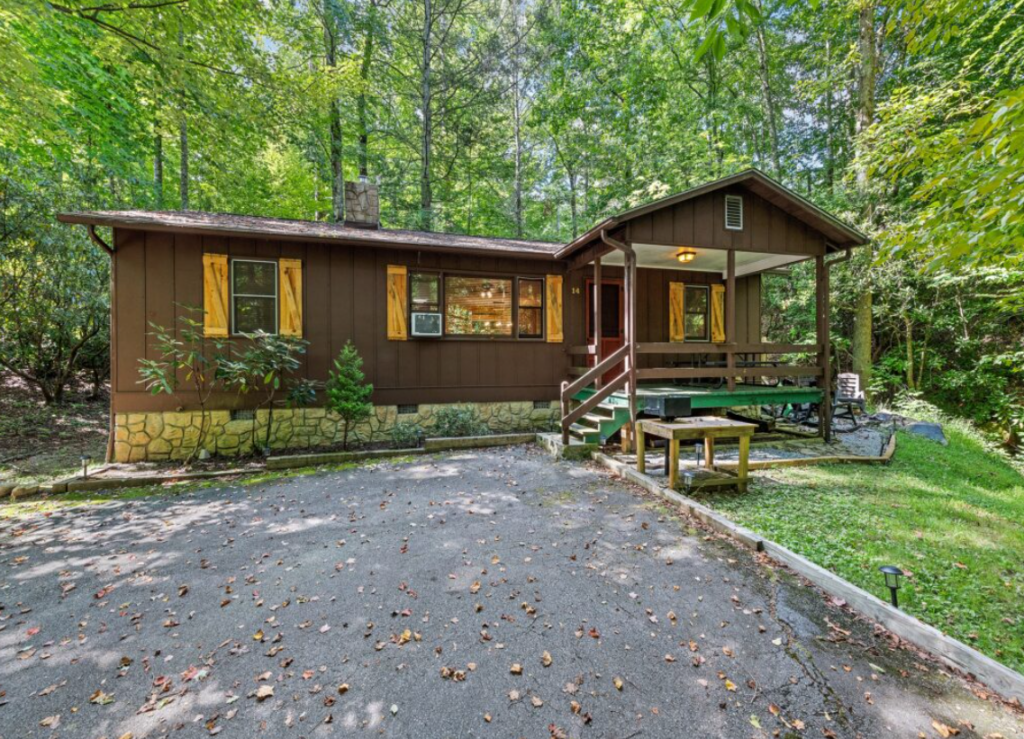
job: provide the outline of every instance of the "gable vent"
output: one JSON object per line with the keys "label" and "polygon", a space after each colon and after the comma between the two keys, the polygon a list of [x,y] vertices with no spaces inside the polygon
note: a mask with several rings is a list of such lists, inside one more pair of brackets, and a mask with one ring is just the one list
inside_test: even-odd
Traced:
{"label": "gable vent", "polygon": [[725,228],[729,230],[743,230],[743,200],[742,196],[736,195],[725,195]]}

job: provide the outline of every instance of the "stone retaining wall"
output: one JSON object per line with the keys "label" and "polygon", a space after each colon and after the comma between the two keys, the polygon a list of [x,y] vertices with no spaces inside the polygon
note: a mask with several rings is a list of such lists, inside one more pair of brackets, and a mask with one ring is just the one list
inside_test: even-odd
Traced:
{"label": "stone retaining wall", "polygon": [[[115,414],[114,462],[176,460],[188,457],[200,437],[201,414],[197,411]],[[338,417],[322,408],[274,409],[270,445],[271,449],[307,449],[331,445],[342,441]],[[207,430],[203,446],[211,455],[232,456],[251,453],[254,425],[258,447],[266,436],[268,414],[266,410],[258,411],[253,418],[232,420],[231,410],[208,411],[205,423]],[[548,430],[558,417],[558,402],[554,401],[543,408],[535,408],[532,401],[517,402],[453,404],[462,407],[473,407],[481,421],[494,433],[506,433]],[[434,424],[434,415],[443,405],[419,405],[415,414],[398,414],[397,406],[376,406],[370,419],[350,433],[350,443],[390,441],[391,429],[399,422],[419,425],[428,435]]]}

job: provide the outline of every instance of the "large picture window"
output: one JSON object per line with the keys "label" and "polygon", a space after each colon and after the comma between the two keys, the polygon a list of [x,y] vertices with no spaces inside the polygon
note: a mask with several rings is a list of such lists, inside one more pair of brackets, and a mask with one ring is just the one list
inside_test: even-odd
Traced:
{"label": "large picture window", "polygon": [[518,338],[538,339],[543,338],[543,320],[544,280],[535,278],[519,278],[518,283]]}
{"label": "large picture window", "polygon": [[707,286],[696,286],[686,285],[684,299],[684,322],[685,340],[692,341],[709,341],[709,323],[708,319],[709,303],[709,290]]}
{"label": "large picture window", "polygon": [[234,334],[251,333],[261,330],[267,333],[277,333],[278,307],[278,267],[277,262],[235,259],[231,261],[231,291],[232,329]]}
{"label": "large picture window", "polygon": [[446,275],[444,279],[445,334],[461,336],[513,336],[512,314],[513,302],[511,279],[501,278]]}

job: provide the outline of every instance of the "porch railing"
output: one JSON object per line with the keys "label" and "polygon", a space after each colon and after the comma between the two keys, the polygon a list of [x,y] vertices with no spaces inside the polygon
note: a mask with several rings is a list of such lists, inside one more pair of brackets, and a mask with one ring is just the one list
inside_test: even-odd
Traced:
{"label": "porch railing", "polygon": [[[731,391],[737,378],[742,379],[760,377],[823,377],[824,371],[822,364],[823,348],[820,344],[753,343],[747,344],[654,342],[636,344],[636,355],[653,354],[682,356],[713,355],[724,358],[724,366],[659,367],[637,368],[635,372],[636,381],[651,380],[717,379],[727,381]],[[568,443],[571,426],[611,395],[625,387],[630,377],[628,362],[630,354],[627,343],[591,367],[576,366],[570,367],[570,375],[578,378],[570,382],[563,382],[561,388],[561,429],[564,443]],[[786,354],[815,354],[814,365],[746,363],[738,357],[754,355],[781,355]],[[596,356],[598,352],[596,344],[569,347],[568,354],[576,356]],[[574,409],[569,410],[573,396],[593,384],[598,392],[590,396]],[[625,369],[609,382],[601,384],[602,377],[622,362]]]}

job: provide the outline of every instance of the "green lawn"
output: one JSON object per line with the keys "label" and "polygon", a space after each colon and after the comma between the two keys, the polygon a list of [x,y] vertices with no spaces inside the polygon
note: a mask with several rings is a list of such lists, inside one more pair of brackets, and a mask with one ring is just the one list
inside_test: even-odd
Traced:
{"label": "green lawn", "polygon": [[961,424],[946,423],[945,430],[950,442],[948,447],[901,432],[895,458],[889,466],[837,465],[773,470],[746,493],[705,495],[703,500],[740,523],[815,561],[880,597],[889,598],[877,567],[893,563],[911,573],[899,595],[901,608],[1013,668],[1024,672],[1024,477],[1000,455],[989,450],[971,429]]}

